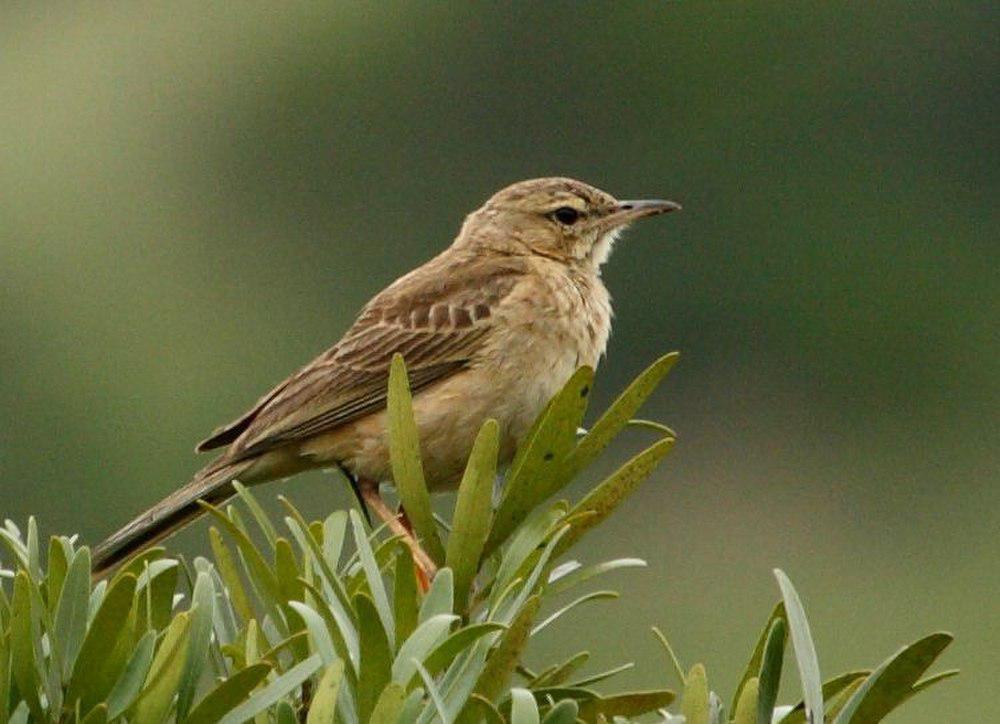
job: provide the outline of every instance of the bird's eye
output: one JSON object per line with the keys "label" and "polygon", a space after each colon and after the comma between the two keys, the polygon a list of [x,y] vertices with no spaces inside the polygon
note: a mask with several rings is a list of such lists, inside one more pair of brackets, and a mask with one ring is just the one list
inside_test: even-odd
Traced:
{"label": "bird's eye", "polygon": [[563,224],[570,225],[574,224],[580,217],[580,212],[570,207],[560,207],[553,212],[553,215],[556,220]]}

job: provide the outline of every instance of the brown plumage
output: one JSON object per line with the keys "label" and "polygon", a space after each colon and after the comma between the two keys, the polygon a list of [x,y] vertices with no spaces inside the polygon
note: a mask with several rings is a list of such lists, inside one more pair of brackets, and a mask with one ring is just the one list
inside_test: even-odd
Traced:
{"label": "brown plumage", "polygon": [[[309,468],[340,466],[358,480],[364,499],[402,535],[409,535],[377,497],[377,482],[390,480],[385,410],[389,364],[394,353],[402,354],[407,364],[427,478],[433,490],[456,486],[477,430],[486,418],[495,418],[501,427],[501,457],[506,460],[548,399],[580,364],[596,365],[605,348],[610,329],[610,300],[599,274],[618,232],[634,219],[680,208],[670,201],[619,201],[594,187],[566,178],[545,178],[517,183],[499,192],[468,217],[454,243],[435,258],[397,280],[367,304],[341,341],[263,396],[244,416],[214,432],[197,450],[226,449],[188,483],[107,539],[95,551],[95,572],[103,571],[173,532],[200,513],[199,499],[217,503],[233,495],[232,480],[250,484],[284,477]],[[433,567],[416,545],[412,544],[419,563]]]}

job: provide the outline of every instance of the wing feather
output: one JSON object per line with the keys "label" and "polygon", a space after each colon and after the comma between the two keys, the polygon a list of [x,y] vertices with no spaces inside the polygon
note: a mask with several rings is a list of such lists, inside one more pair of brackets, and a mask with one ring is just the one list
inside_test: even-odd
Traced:
{"label": "wing feather", "polygon": [[495,323],[494,309],[511,292],[525,271],[518,259],[507,257],[470,259],[446,253],[397,281],[374,299],[362,311],[357,320],[338,343],[260,399],[256,407],[200,445],[200,450],[233,442],[226,458],[235,461],[252,457],[274,447],[316,436],[385,408],[389,363],[397,351],[405,357],[414,394],[472,364]]}

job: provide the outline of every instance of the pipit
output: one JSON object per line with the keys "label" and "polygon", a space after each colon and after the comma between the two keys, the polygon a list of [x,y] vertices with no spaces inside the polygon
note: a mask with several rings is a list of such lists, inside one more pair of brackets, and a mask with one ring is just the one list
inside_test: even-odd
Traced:
{"label": "pipit", "polygon": [[339,467],[351,477],[362,500],[412,547],[416,564],[432,577],[435,567],[398,516],[381,500],[378,483],[391,481],[386,409],[388,370],[394,353],[401,353],[407,364],[426,480],[432,491],[453,489],[458,483],[478,429],[490,417],[500,424],[500,462],[507,462],[545,404],[580,365],[597,366],[610,334],[611,303],[599,272],[621,230],[636,219],[679,209],[675,202],[660,200],[621,201],[590,185],[567,178],[544,178],[519,182],[500,191],[467,217],[451,247],[397,280],[371,300],[338,343],[265,394],[245,415],[216,431],[196,447],[200,451],[224,448],[223,453],[180,488],[113,534],[95,550],[95,573],[101,573],[178,529],[203,512],[198,500],[218,503],[234,495],[233,481],[254,484],[286,477],[306,469]]}

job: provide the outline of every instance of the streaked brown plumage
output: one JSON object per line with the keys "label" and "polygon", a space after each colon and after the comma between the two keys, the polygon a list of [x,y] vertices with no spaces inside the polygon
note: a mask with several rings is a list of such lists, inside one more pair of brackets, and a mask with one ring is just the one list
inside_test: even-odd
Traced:
{"label": "streaked brown plumage", "polygon": [[667,201],[619,201],[592,186],[567,178],[544,178],[517,183],[500,191],[467,218],[453,244],[438,256],[394,282],[366,305],[355,322],[336,345],[267,393],[244,416],[217,430],[197,447],[198,451],[225,448],[222,454],[185,485],[107,539],[95,550],[95,572],[107,569],[177,529],[199,513],[198,499],[217,502],[233,495],[232,480],[250,484],[281,478],[309,468],[340,466],[358,480],[367,501],[398,530],[399,524],[377,497],[377,481],[390,481],[385,405],[389,363],[394,353],[401,353],[407,363],[426,475],[432,490],[456,486],[477,430],[486,418],[496,418],[501,428],[501,459],[509,460],[524,433],[547,401],[580,364],[597,365],[610,333],[611,304],[599,272],[620,229],[635,219],[680,208]]}

